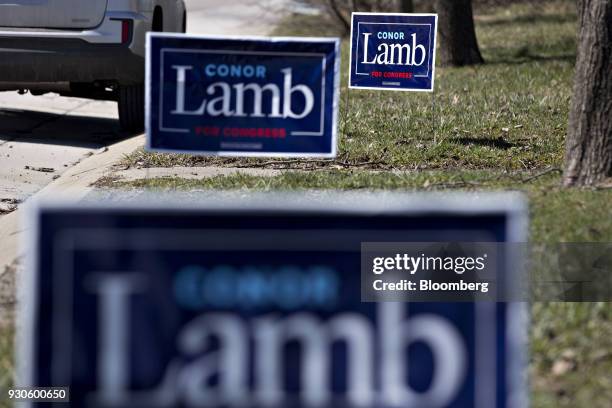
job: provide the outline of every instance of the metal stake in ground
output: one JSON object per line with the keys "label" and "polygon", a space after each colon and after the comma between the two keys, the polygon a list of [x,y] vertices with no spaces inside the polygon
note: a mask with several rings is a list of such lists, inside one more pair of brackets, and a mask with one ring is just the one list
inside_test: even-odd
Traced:
{"label": "metal stake in ground", "polygon": [[434,145],[438,144],[437,143],[437,137],[436,133],[437,129],[436,124],[436,115],[435,117],[436,111],[436,107],[435,90],[432,90],[432,107],[431,112],[432,130]]}
{"label": "metal stake in ground", "polygon": [[346,90],[345,107],[345,113],[344,117],[345,127],[347,122],[350,111],[350,89],[348,86]]}

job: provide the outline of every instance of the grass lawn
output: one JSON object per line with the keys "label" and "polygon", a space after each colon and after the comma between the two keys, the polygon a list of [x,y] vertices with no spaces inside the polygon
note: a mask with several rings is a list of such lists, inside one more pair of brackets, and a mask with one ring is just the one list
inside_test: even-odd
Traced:
{"label": "grass lawn", "polygon": [[14,329],[10,326],[4,325],[0,325],[0,408],[7,408],[11,406],[6,400],[6,390],[11,387],[13,383],[14,363]]}
{"label": "grass lawn", "polygon": [[[478,36],[487,64],[477,67],[436,69],[435,116],[432,116],[432,98],[429,94],[352,90],[347,103],[348,41],[343,42],[340,119],[339,156],[335,161],[293,161],[254,159],[234,159],[146,153],[141,150],[124,159],[124,165],[141,167],[196,166],[215,165],[326,169],[334,166],[385,169],[484,169],[529,170],[561,166],[570,99],[575,47],[575,13],[570,2],[565,1],[537,9],[540,14],[536,16],[529,14],[531,8],[524,6],[477,17]],[[279,28],[279,34],[291,34],[295,26],[313,27],[311,18],[295,17]],[[335,34],[318,17],[316,35]]]}
{"label": "grass lawn", "polygon": [[8,401],[6,390],[12,386],[14,379],[14,337],[15,331],[14,326],[15,296],[15,277],[16,275],[15,264],[7,266],[5,270],[0,270],[0,408],[7,408],[12,406]]}
{"label": "grass lawn", "polygon": [[[14,345],[12,341],[7,341],[7,339],[12,339],[14,334],[14,330],[11,326],[2,324],[0,327],[0,387],[5,386],[12,380],[5,375],[8,370],[10,370],[12,363],[9,358],[4,358],[4,356],[12,355]],[[0,397],[0,402],[2,399]]]}
{"label": "grass lawn", "polygon": [[[340,120],[339,157],[332,161],[295,160],[227,159],[144,153],[138,151],[124,159],[123,165],[130,167],[204,166],[265,167],[288,169],[276,177],[258,177],[242,174],[198,180],[168,179],[150,179],[127,183],[101,183],[125,188],[274,190],[281,189],[328,189],[465,190],[474,191],[507,189],[523,191],[530,199],[531,222],[531,240],[535,242],[612,241],[612,190],[561,189],[559,170],[562,166],[575,52],[576,15],[573,1],[558,1],[535,5],[516,5],[500,9],[491,8],[476,16],[478,38],[487,64],[478,67],[437,69],[435,94],[436,114],[432,117],[432,98],[425,94],[361,91],[352,91],[347,105],[347,42],[343,44],[343,70]],[[537,304],[532,305],[530,376],[532,387],[532,407],[612,407],[612,307],[610,303],[588,304]],[[320,18],[291,17],[279,29],[279,34],[309,35],[316,26],[317,35],[334,33]]]}

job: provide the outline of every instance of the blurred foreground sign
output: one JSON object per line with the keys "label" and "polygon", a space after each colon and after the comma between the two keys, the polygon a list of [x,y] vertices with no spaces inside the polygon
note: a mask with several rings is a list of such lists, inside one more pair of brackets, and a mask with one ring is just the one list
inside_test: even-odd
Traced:
{"label": "blurred foreground sign", "polygon": [[369,408],[452,407],[524,407],[522,337],[526,330],[521,305],[506,303],[361,303],[360,298],[360,251],[362,242],[443,241],[505,242],[523,239],[523,207],[509,196],[452,197],[395,195],[370,197],[334,196],[308,208],[301,196],[266,196],[261,200],[223,201],[196,208],[163,208],[42,207],[37,213],[32,268],[26,292],[31,296],[21,321],[26,328],[20,361],[24,368],[23,385],[69,386],[73,407],[271,407]]}
{"label": "blurred foreground sign", "polygon": [[351,35],[350,88],[407,91],[433,91],[435,75],[435,59],[437,23],[437,15],[433,14],[353,13]]}
{"label": "blurred foreground sign", "polygon": [[147,56],[147,146],[148,150],[231,156],[319,157],[334,157],[336,153],[337,116],[339,84],[339,39],[284,38],[276,39],[261,38],[246,40],[233,37],[195,37],[172,34],[151,34],[148,39]]}

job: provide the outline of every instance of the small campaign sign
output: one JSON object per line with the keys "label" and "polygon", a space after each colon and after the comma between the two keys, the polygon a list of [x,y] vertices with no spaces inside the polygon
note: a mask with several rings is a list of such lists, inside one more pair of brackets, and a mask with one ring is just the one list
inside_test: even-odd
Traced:
{"label": "small campaign sign", "polygon": [[349,87],[356,89],[371,89],[405,91],[423,91],[432,92],[434,88],[437,21],[437,15],[433,14],[371,13],[352,13]]}
{"label": "small campaign sign", "polygon": [[230,156],[283,157],[336,157],[338,97],[339,93],[339,40],[334,38],[256,38],[197,36],[178,34],[152,34],[148,35],[146,79],[146,120],[147,150],[154,151]]}
{"label": "small campaign sign", "polygon": [[[523,304],[498,302],[440,303],[362,302],[359,275],[362,243],[423,241],[508,242],[525,240],[525,207],[514,195],[479,195],[476,201],[465,196],[365,195],[330,195],[310,204],[301,195],[212,200],[193,208],[186,206],[41,206],[34,215],[33,237],[21,318],[21,387],[70,387],[70,406],[82,408],[168,408],[191,407],[216,408],[316,408],[525,407],[523,339],[526,329]],[[37,402],[30,406],[45,407],[45,403]]]}

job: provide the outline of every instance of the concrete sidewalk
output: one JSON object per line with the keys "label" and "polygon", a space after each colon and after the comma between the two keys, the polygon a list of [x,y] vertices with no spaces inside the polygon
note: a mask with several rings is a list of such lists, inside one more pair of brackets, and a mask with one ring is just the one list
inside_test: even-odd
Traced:
{"label": "concrete sidewalk", "polygon": [[[4,152],[3,164],[0,168],[0,192],[7,193],[6,199],[0,209],[11,210],[15,204],[25,200],[50,198],[55,199],[83,197],[92,190],[91,185],[101,178],[112,174],[115,163],[144,144],[144,136],[117,135],[116,106],[114,102],[103,102],[61,97],[54,94],[39,97],[18,95],[14,93],[0,93],[0,117],[9,115],[11,122],[4,120],[0,130],[0,153]],[[231,35],[267,35],[296,3],[292,0],[246,0],[236,1],[214,0],[186,0],[188,11],[188,32],[198,34]],[[19,243],[25,227],[21,223],[23,217],[20,204],[16,211],[0,216],[0,274],[20,255]],[[113,144],[106,142],[114,138],[124,141]],[[91,129],[90,121],[100,125]],[[1,133],[8,135],[2,141]],[[208,174],[214,174],[215,170],[210,169]],[[181,170],[184,176],[189,170]],[[67,137],[70,142],[62,143]],[[3,111],[1,107],[10,107]],[[30,131],[24,133],[22,128]]]}

